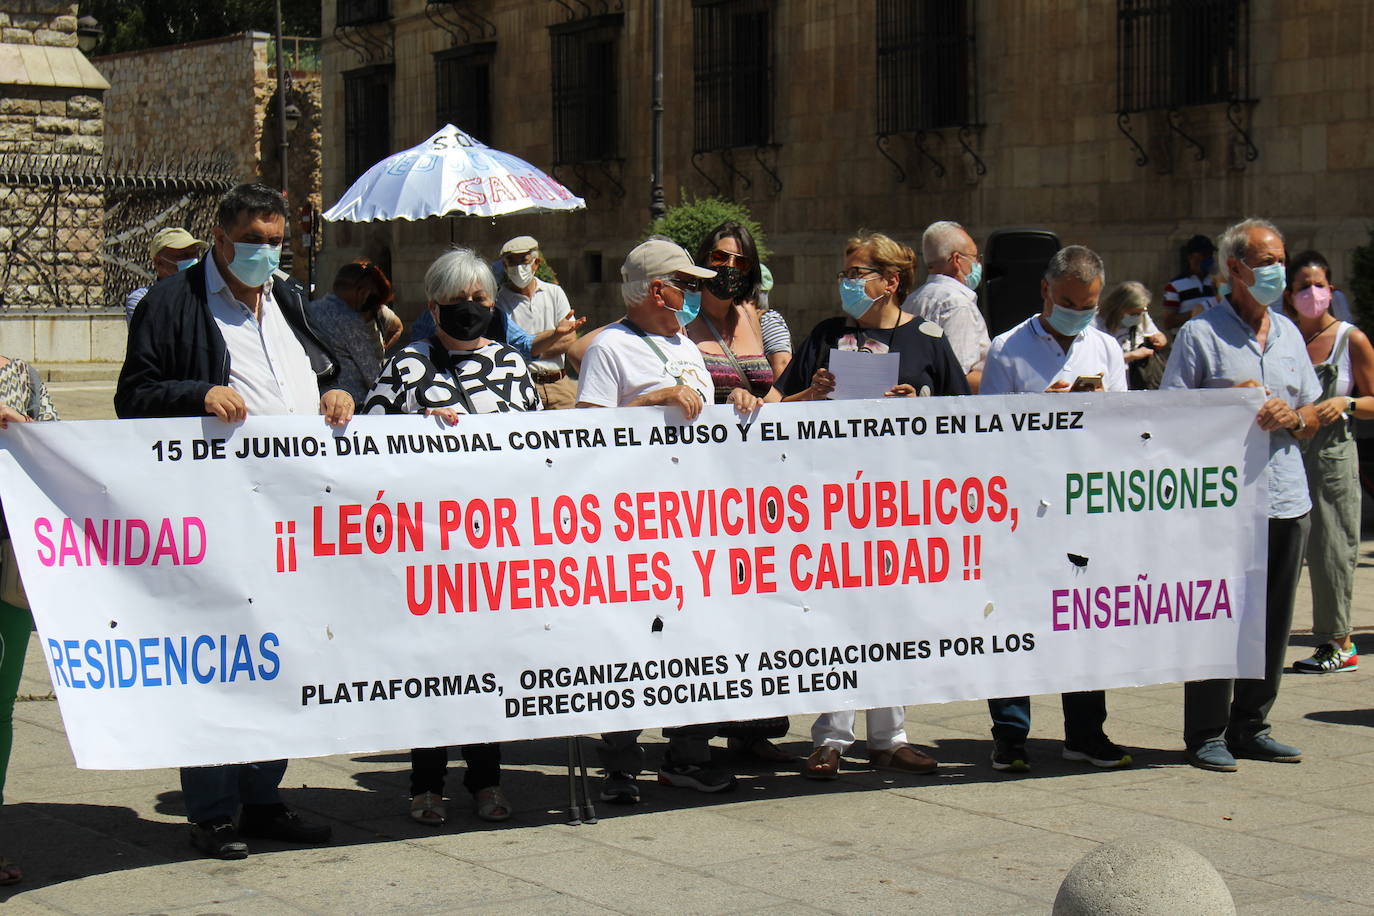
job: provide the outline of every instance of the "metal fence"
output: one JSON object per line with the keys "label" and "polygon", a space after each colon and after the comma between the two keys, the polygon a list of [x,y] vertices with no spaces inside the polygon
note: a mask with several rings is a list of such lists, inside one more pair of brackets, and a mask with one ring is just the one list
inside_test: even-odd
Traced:
{"label": "metal fence", "polygon": [[772,0],[693,0],[694,94],[694,152],[704,152],[750,146],[766,146],[772,141]]}
{"label": "metal fence", "polygon": [[878,0],[876,20],[878,95],[878,134],[892,134],[970,125],[978,121],[974,41],[974,0]]}
{"label": "metal fence", "polygon": [[239,181],[234,168],[228,162],[113,162],[78,156],[0,155],[0,310],[85,310],[122,307],[126,294],[153,279],[147,247],[156,231],[172,225],[186,228],[199,238],[208,238],[218,198]]}
{"label": "metal fence", "polygon": [[1118,0],[1117,27],[1118,61],[1118,113],[1128,113],[1153,110],[1171,110],[1187,106],[1240,101],[1249,98],[1249,5],[1247,0]]}

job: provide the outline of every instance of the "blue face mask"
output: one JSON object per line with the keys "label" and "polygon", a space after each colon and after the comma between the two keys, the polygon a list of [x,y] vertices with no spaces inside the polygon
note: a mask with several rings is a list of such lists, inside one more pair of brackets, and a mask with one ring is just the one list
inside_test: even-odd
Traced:
{"label": "blue face mask", "polygon": [[866,292],[866,281],[857,279],[840,279],[839,284],[839,292],[842,308],[849,316],[857,320],[871,308],[875,300],[869,297]]}
{"label": "blue face mask", "polygon": [[1069,309],[1058,304],[1053,304],[1049,322],[1052,327],[1060,334],[1067,337],[1075,337],[1091,324],[1097,313],[1097,308],[1082,310]]}
{"label": "blue face mask", "polygon": [[230,272],[242,283],[251,288],[261,287],[265,284],[279,265],[281,250],[281,246],[234,242],[235,255],[229,266]]}
{"label": "blue face mask", "polygon": [[179,272],[184,271],[199,263],[200,258],[191,258],[175,262]]}
{"label": "blue face mask", "polygon": [[963,281],[968,288],[976,290],[980,284],[983,276],[983,266],[981,261],[974,261],[969,274],[965,276]]}
{"label": "blue face mask", "polygon": [[1200,275],[1205,278],[1211,275],[1215,267],[1215,262],[1214,258],[1209,256],[1201,261],[1199,265]]}
{"label": "blue face mask", "polygon": [[1252,268],[1254,276],[1253,284],[1249,288],[1250,295],[1263,306],[1269,306],[1276,302],[1282,295],[1286,285],[1286,268],[1280,262],[1256,268]]}
{"label": "blue face mask", "polygon": [[682,308],[675,312],[679,325],[684,328],[693,321],[699,315],[701,304],[701,295],[699,291],[682,291],[684,299]]}

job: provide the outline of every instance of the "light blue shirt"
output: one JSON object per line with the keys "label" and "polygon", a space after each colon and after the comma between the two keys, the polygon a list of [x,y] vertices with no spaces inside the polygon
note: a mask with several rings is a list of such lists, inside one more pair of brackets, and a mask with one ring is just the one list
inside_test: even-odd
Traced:
{"label": "light blue shirt", "polygon": [[[1308,356],[1300,331],[1286,316],[1269,310],[1270,327],[1262,353],[1253,331],[1226,300],[1185,323],[1175,338],[1161,388],[1228,388],[1249,380],[1260,381],[1270,397],[1278,397],[1294,409],[1319,400],[1322,390]],[[1297,518],[1311,510],[1306,476],[1297,441],[1289,431],[1281,429],[1270,433],[1268,516],[1272,518]]]}

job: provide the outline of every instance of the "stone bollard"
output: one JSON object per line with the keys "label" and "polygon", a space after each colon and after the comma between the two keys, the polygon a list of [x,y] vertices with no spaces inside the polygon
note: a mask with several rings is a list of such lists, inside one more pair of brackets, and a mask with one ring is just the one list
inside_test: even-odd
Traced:
{"label": "stone bollard", "polygon": [[1208,860],[1187,846],[1167,839],[1132,839],[1101,845],[1078,861],[1063,880],[1053,906],[1053,916],[1222,916],[1234,916],[1236,909],[1227,885]]}

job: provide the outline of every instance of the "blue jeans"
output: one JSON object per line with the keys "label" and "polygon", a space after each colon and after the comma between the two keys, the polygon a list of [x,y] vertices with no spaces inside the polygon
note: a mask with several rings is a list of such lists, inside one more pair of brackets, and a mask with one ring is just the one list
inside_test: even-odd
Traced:
{"label": "blue jeans", "polygon": [[279,787],[287,766],[286,759],[253,763],[180,768],[181,783],[188,820],[194,823],[220,818],[233,818],[241,805],[267,805],[280,804]]}
{"label": "blue jeans", "polygon": [[[1105,692],[1100,690],[1061,694],[1066,744],[1076,744],[1104,736],[1103,726],[1106,718]],[[1026,742],[1030,729],[1031,711],[1029,697],[988,699],[988,706],[993,721],[992,732],[994,739],[1018,744]]]}

